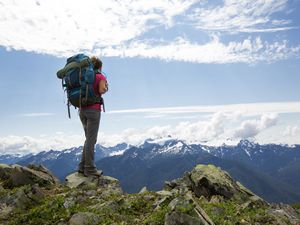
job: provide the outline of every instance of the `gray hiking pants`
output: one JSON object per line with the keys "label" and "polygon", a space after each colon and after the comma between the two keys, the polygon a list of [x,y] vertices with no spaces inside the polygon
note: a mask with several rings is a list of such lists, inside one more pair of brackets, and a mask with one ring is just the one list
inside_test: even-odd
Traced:
{"label": "gray hiking pants", "polygon": [[94,160],[94,153],[95,155],[94,149],[97,139],[98,132],[99,128],[101,114],[101,110],[88,109],[84,109],[86,110],[80,110],[79,114],[84,130],[86,139],[84,144],[81,161],[79,164],[79,166],[78,170],[84,171],[86,173],[91,173],[96,171],[96,168]]}

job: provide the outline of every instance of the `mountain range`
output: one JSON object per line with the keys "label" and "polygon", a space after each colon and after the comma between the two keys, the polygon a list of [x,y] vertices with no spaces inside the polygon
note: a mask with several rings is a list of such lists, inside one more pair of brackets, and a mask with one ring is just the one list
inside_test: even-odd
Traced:
{"label": "mountain range", "polygon": [[[137,192],[144,186],[151,190],[160,190],[163,186],[165,180],[170,180],[182,176],[186,171],[190,171],[196,164],[213,164],[229,172],[234,179],[238,180],[245,186],[251,190],[256,194],[271,202],[278,202],[291,203],[300,202],[300,145],[289,146],[285,145],[269,144],[263,145],[245,140],[240,141],[237,145],[231,146],[227,145],[217,146],[208,146],[201,144],[188,144],[181,140],[169,138],[167,139],[148,139],[142,145],[134,146],[124,143],[108,148],[97,144],[95,148],[95,159],[97,168],[103,170],[105,174],[115,177],[120,180],[123,190],[129,193]],[[59,151],[54,150],[41,152],[35,155],[31,154],[23,156],[14,155],[4,155],[0,156],[0,163],[25,165],[32,164],[42,164],[53,172],[60,180],[64,180],[65,176],[75,171],[81,157],[82,147],[76,147]]]}

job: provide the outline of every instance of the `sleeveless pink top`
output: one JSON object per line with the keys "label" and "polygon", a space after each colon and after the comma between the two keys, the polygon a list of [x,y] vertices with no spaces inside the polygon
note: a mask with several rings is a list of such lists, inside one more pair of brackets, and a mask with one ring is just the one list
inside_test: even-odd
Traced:
{"label": "sleeveless pink top", "polygon": [[[95,75],[95,79],[93,85],[94,90],[96,95],[98,96],[102,95],[99,92],[99,84],[101,80],[107,81],[106,80],[105,76],[99,73],[98,73]],[[82,107],[82,109],[89,109],[100,110],[101,112],[101,105],[98,103],[88,106]]]}

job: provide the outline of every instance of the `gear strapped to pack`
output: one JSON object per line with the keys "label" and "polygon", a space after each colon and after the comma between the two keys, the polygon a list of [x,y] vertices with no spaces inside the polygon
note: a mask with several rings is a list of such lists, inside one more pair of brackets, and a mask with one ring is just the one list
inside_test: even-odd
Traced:
{"label": "gear strapped to pack", "polygon": [[92,105],[98,103],[103,106],[103,111],[105,111],[104,102],[103,98],[95,93],[93,85],[97,71],[94,71],[93,66],[91,59],[87,56],[83,54],[77,54],[67,59],[67,63],[66,63],[65,67],[57,72],[57,77],[62,80],[62,85],[63,89],[67,92],[68,102],[67,104],[68,108],[68,115],[71,119],[70,109],[70,105],[72,105],[76,108],[80,108],[86,106]]}

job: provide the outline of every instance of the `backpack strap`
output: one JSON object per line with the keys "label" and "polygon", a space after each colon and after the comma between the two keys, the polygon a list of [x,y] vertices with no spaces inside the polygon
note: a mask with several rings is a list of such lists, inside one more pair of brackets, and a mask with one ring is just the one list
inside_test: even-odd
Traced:
{"label": "backpack strap", "polygon": [[100,104],[102,104],[103,112],[105,112],[105,106],[103,97],[100,97]]}
{"label": "backpack strap", "polygon": [[86,87],[85,100],[84,98],[85,104],[88,100],[88,89],[89,85],[87,82]]}
{"label": "backpack strap", "polygon": [[67,108],[68,106],[68,116],[70,120],[71,118],[70,107],[70,103],[68,98]]}
{"label": "backpack strap", "polygon": [[81,83],[82,75],[82,71],[80,66],[79,68],[79,79],[80,89],[79,104],[79,109],[81,109],[81,105],[82,97],[81,99],[82,95]]}

